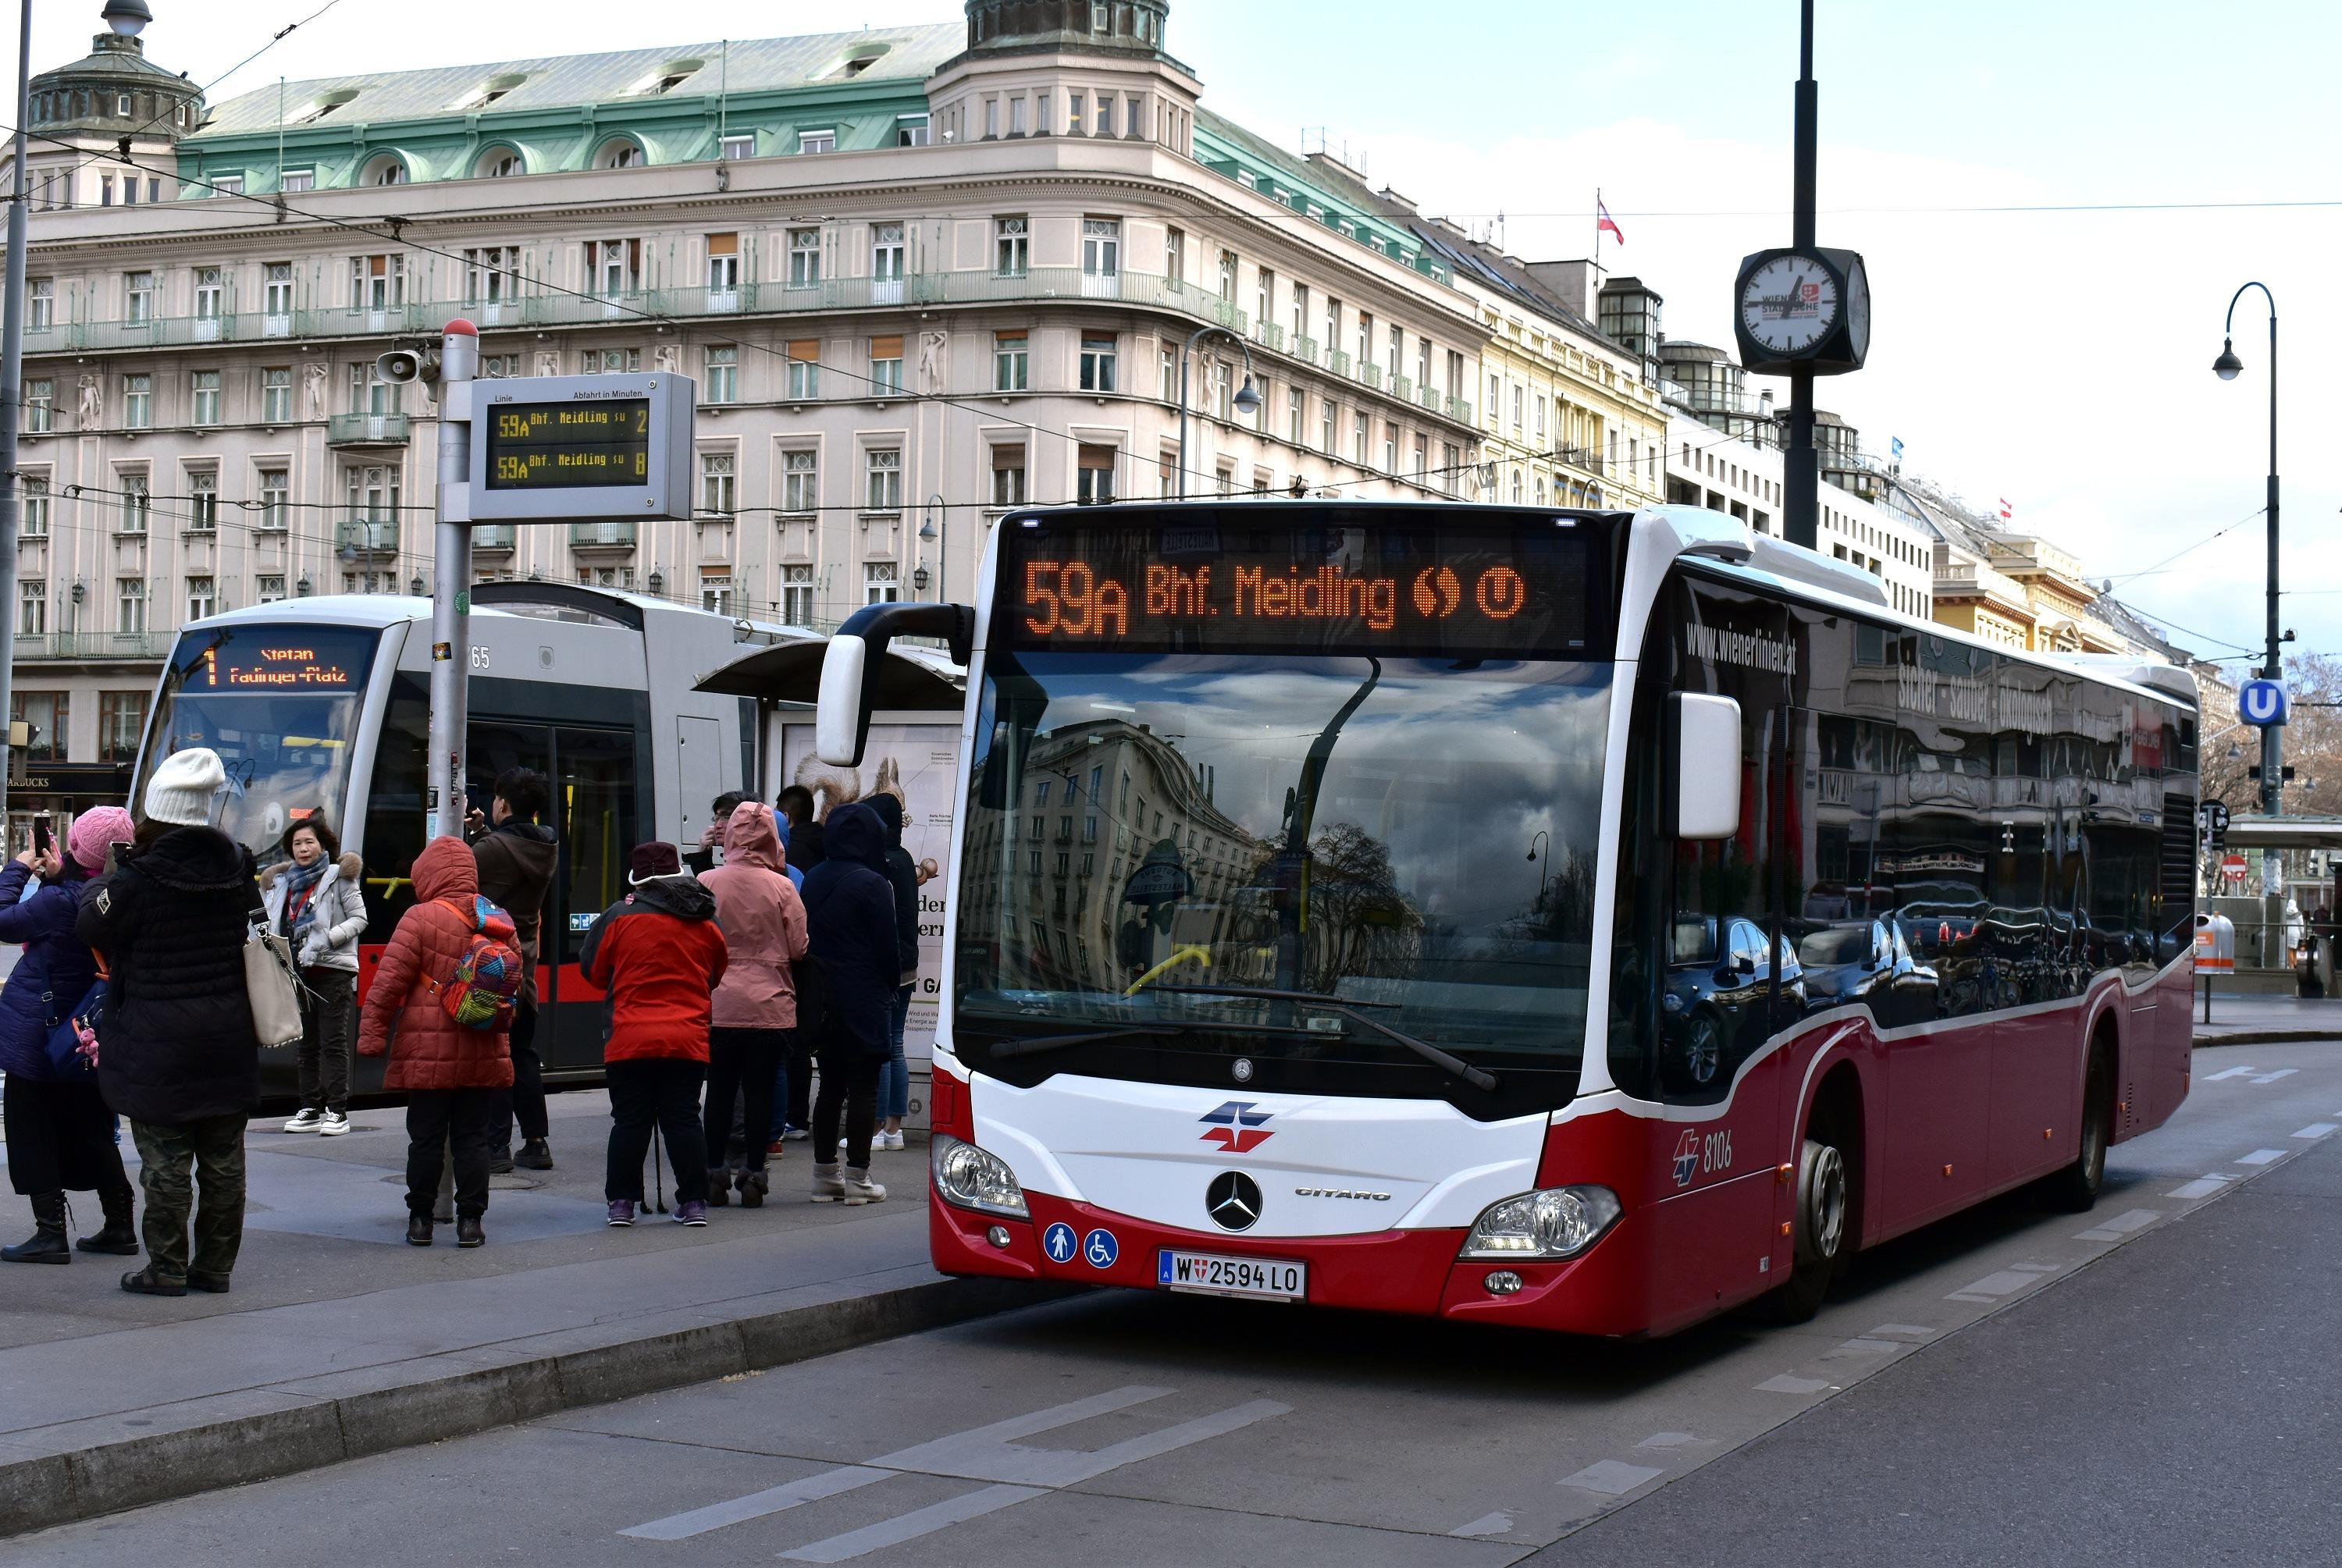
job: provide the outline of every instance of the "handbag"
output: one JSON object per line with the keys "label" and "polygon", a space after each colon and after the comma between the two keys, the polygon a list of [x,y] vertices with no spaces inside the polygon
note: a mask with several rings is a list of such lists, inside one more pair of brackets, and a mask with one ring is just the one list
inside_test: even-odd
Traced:
{"label": "handbag", "polygon": [[82,1021],[102,1012],[105,998],[106,980],[101,978],[94,982],[90,991],[75,1005],[50,1021],[44,1040],[45,1056],[56,1080],[63,1082],[84,1082],[95,1076],[95,1061],[83,1048]]}
{"label": "handbag", "polygon": [[261,924],[249,925],[243,955],[245,982],[255,1035],[262,1048],[279,1047],[300,1041],[304,1033],[299,997],[299,984],[290,944]]}

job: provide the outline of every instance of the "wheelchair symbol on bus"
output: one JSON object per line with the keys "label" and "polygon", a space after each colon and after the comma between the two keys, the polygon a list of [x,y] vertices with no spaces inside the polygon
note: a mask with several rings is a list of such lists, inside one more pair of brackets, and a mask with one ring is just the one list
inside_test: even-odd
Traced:
{"label": "wheelchair symbol on bus", "polygon": [[1091,1266],[1101,1270],[1111,1267],[1118,1257],[1118,1243],[1112,1232],[1103,1229],[1094,1229],[1084,1239],[1084,1255]]}
{"label": "wheelchair symbol on bus", "polygon": [[1042,1240],[1045,1252],[1051,1261],[1061,1264],[1072,1261],[1076,1250],[1076,1234],[1071,1226],[1059,1221],[1048,1226],[1045,1232]]}

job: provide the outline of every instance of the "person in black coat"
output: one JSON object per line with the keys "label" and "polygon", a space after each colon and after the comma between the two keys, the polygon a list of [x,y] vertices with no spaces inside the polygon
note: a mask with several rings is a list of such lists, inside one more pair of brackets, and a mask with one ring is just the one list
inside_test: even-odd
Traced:
{"label": "person in black coat", "polygon": [[[821,964],[831,993],[827,1034],[815,1044],[821,1066],[820,1089],[812,1111],[816,1164],[814,1198],[856,1203],[884,1201],[886,1189],[868,1180],[868,1157],[874,1125],[878,1070],[888,1054],[888,1018],[901,968],[894,897],[885,870],[886,834],[878,815],[864,804],[834,808],[826,820],[826,859],[808,874],[802,896],[806,909],[810,956]],[[841,1111],[845,1118],[845,1171],[838,1164]]]}
{"label": "person in black coat", "polygon": [[907,1014],[917,979],[919,882],[916,864],[903,844],[904,804],[895,794],[882,791],[865,803],[878,815],[888,838],[882,865],[894,896],[898,951],[902,972],[889,1008],[889,1057],[881,1066],[877,1094],[877,1114],[883,1123],[877,1141],[880,1147],[902,1149],[901,1124],[908,1109],[908,1078],[904,1046]]}
{"label": "person in black coat", "polygon": [[133,1293],[177,1296],[190,1287],[225,1293],[239,1247],[245,1201],[243,1136],[260,1098],[257,1042],[246,987],[243,953],[247,927],[265,918],[250,854],[208,823],[225,773],[215,753],[199,747],[173,754],[157,766],[145,792],[145,814],[129,856],[84,896],[75,934],[105,958],[110,977],[108,1005],[99,1042],[98,1077],[107,1104],[131,1121],[145,1203],[142,1231],[150,1263],[121,1281]]}

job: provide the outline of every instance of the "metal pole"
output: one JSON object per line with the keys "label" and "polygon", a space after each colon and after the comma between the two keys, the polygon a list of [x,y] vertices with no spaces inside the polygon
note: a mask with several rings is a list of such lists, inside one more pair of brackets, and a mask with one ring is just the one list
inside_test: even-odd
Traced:
{"label": "metal pole", "polygon": [[[1818,480],[1812,375],[1807,370],[1791,371],[1787,439],[1784,454],[1784,536],[1790,544],[1818,548]],[[1801,0],[1801,75],[1795,92],[1793,246],[1808,253],[1816,246],[1817,88],[1813,77],[1814,0]]]}
{"label": "metal pole", "polygon": [[[32,0],[22,0],[11,192],[5,225],[5,309],[0,311],[0,614],[7,615],[12,658],[0,662],[0,721],[13,720],[13,639],[17,598],[17,548],[22,489],[17,472],[21,415],[23,318],[26,268],[28,182],[26,175],[29,60],[32,35]],[[0,749],[0,853],[13,846],[5,829],[10,753]]]}
{"label": "metal pole", "polygon": [[1196,345],[1205,336],[1216,335],[1226,336],[1238,346],[1245,365],[1246,387],[1252,384],[1252,372],[1248,345],[1243,338],[1228,329],[1216,325],[1205,325],[1193,333],[1180,354],[1180,415],[1176,498],[1186,500],[1187,485],[1186,435],[1189,411],[1188,376],[1190,359]]}
{"label": "metal pole", "polygon": [[466,732],[469,653],[468,619],[472,549],[468,483],[472,424],[469,385],[477,372],[477,327],[461,318],[448,322],[441,345],[435,565],[433,587],[431,698],[426,804],[433,814],[432,835],[462,837],[465,811],[464,748]]}
{"label": "metal pole", "polygon": [[[2282,679],[2279,620],[2279,486],[2277,455],[2277,324],[2272,295],[2270,299],[2269,340],[2269,452],[2266,512],[2267,565],[2266,600],[2267,674],[2270,680]],[[2262,728],[2263,755],[2262,794],[2265,814],[2272,817],[2282,814],[2282,727],[2269,724]]]}

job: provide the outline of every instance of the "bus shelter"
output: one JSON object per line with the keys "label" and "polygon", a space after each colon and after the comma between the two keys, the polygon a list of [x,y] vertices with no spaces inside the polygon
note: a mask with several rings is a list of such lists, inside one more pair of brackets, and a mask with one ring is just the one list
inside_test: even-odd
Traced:
{"label": "bus shelter", "polygon": [[[2331,870],[2324,877],[2290,882],[2275,892],[2224,894],[2216,881],[2206,909],[2226,916],[2234,924],[2237,989],[2293,991],[2300,962],[2309,956],[2326,974],[2327,994],[2333,994],[2334,913],[2342,911],[2342,890]],[[2342,816],[2271,816],[2232,815],[2225,835],[2226,853],[2244,855],[2249,866],[2258,852],[2323,852],[2329,867],[2342,863]],[[2320,910],[2329,912],[2325,923],[2315,919]],[[2257,881],[2257,867],[2247,874]]]}

